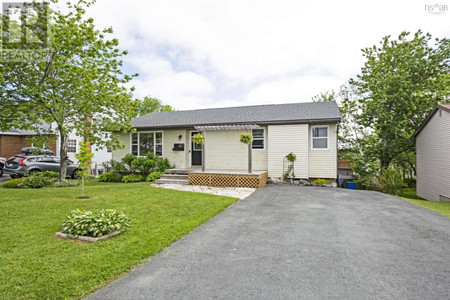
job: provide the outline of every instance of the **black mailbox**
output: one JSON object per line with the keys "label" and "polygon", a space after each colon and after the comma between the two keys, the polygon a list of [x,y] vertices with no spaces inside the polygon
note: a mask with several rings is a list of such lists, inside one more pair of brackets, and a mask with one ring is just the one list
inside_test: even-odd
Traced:
{"label": "black mailbox", "polygon": [[171,150],[176,151],[184,151],[184,143],[175,143],[173,149]]}

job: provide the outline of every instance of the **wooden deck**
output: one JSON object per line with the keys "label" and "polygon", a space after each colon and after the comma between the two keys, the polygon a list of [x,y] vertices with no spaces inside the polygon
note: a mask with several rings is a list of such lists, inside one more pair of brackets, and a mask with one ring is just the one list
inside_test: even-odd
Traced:
{"label": "wooden deck", "polygon": [[203,172],[199,170],[190,171],[188,175],[190,185],[216,186],[217,187],[237,187],[260,188],[266,186],[268,177],[268,171],[255,171],[251,173],[235,171],[218,171],[212,170]]}

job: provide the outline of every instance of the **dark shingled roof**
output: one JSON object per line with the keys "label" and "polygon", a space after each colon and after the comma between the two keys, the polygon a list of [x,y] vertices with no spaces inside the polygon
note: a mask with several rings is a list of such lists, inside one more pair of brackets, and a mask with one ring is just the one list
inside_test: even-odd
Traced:
{"label": "dark shingled roof", "polygon": [[179,127],[192,127],[196,125],[242,124],[274,124],[317,123],[321,122],[332,123],[340,122],[341,116],[338,107],[335,101],[328,102],[315,102],[267,105],[249,106],[222,108],[191,110],[167,112],[155,112],[133,119],[132,124],[135,128],[156,128]]}
{"label": "dark shingled roof", "polygon": [[54,129],[53,129],[51,124],[43,123],[37,125],[38,131],[34,130],[32,130],[18,129],[13,127],[9,129],[6,131],[0,131],[0,134],[9,135],[14,135],[25,136],[29,135],[50,134],[54,134]]}

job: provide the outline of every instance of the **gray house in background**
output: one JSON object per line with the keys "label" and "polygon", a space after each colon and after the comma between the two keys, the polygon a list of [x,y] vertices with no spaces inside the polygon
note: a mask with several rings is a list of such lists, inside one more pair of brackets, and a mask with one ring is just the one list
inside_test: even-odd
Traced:
{"label": "gray house in background", "polygon": [[412,138],[416,140],[416,156],[417,178],[417,195],[420,197],[430,201],[450,201],[450,103],[437,105],[434,109],[414,134]]}
{"label": "gray house in background", "polygon": [[[125,148],[113,151],[113,160],[119,160],[130,152],[141,157],[149,151],[167,158],[179,169],[199,168],[204,160],[206,170],[226,173],[231,172],[247,173],[248,157],[248,146],[241,143],[239,139],[241,133],[251,132],[254,138],[252,149],[253,170],[267,173],[269,177],[276,179],[283,177],[284,157],[291,152],[296,153],[295,174],[297,178],[320,178],[337,179],[337,124],[342,120],[336,101],[326,102],[301,103],[236,107],[152,113],[134,119],[132,123],[137,132],[133,133],[121,134],[120,139]],[[205,153],[202,152],[202,147],[191,142],[191,137],[200,132],[205,136]]]}

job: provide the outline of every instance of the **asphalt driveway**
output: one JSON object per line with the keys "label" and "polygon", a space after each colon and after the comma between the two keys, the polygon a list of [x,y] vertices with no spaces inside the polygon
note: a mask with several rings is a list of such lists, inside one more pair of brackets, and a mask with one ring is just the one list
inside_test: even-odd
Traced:
{"label": "asphalt driveway", "polygon": [[373,192],[283,185],[271,185],[258,191],[231,207],[132,272],[92,294],[88,299],[315,299],[450,299],[450,219],[421,207],[391,196]]}

